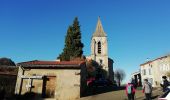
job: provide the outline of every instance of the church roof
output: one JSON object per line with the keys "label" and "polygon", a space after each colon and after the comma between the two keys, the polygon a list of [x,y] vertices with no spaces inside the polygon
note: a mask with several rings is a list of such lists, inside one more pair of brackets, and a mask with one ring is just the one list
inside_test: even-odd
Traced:
{"label": "church roof", "polygon": [[83,65],[84,61],[47,61],[33,60],[34,61],[23,62],[16,64],[19,66],[21,66],[25,68],[56,68],[63,69],[61,68],[68,69],[77,69],[78,68],[79,69],[82,63]]}
{"label": "church roof", "polygon": [[106,33],[105,33],[103,28],[102,25],[100,18],[99,16],[98,18],[98,22],[97,23],[95,32],[93,33],[93,37],[106,37]]}

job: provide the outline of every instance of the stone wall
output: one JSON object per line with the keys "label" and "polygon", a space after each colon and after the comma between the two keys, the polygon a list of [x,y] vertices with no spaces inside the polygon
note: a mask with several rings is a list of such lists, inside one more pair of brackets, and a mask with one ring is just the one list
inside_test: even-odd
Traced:
{"label": "stone wall", "polygon": [[[54,98],[57,100],[75,100],[80,98],[80,69],[32,69],[30,70],[25,70],[24,75],[28,77],[30,76],[37,75],[50,76],[54,78],[53,80],[54,82],[48,84],[55,88]],[[23,94],[29,91],[31,91],[26,88],[26,86],[28,83],[28,79],[23,79],[22,86],[21,85],[21,81],[22,81],[20,77],[18,76],[17,80],[16,89],[16,94],[19,94],[20,89],[20,85],[22,87],[21,92],[21,94]],[[35,92],[39,94],[42,94],[43,80],[41,79],[33,79],[32,83],[33,87],[31,90],[33,92]],[[18,73],[22,73],[22,69],[20,67]],[[52,84],[53,83],[55,84]]]}
{"label": "stone wall", "polygon": [[0,76],[0,100],[4,99],[4,98],[8,99],[6,98],[11,98],[14,94],[15,89],[16,79],[17,75],[8,73],[9,74],[3,73],[1,71]]}

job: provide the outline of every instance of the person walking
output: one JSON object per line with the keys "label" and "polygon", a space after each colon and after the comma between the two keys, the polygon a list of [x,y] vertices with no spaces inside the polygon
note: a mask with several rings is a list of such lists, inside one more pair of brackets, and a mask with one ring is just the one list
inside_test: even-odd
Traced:
{"label": "person walking", "polygon": [[126,85],[125,92],[126,90],[126,94],[128,98],[128,100],[134,100],[135,93],[135,89],[133,84],[130,82]]}
{"label": "person walking", "polygon": [[152,88],[151,83],[148,82],[148,79],[144,79],[143,89],[142,87],[144,94],[145,92],[145,96],[146,100],[151,100]]}

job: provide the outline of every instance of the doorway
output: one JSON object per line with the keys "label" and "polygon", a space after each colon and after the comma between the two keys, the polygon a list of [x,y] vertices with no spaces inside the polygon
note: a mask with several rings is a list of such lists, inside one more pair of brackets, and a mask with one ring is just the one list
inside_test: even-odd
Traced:
{"label": "doorway", "polygon": [[43,81],[42,93],[42,97],[45,98],[54,98],[55,97],[55,93],[56,81],[56,76],[44,76]]}

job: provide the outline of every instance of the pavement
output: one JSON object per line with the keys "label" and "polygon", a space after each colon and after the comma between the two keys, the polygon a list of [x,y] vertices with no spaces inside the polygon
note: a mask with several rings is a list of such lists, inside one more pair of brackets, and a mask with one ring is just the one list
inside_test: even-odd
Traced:
{"label": "pavement", "polygon": [[[126,94],[125,95],[125,90],[115,90],[117,91],[112,91],[100,94],[89,96],[81,98],[80,100],[128,100]],[[162,88],[157,88],[153,90],[152,95],[152,100],[157,100],[159,96],[163,94],[162,90],[160,89]],[[144,93],[142,93],[142,90],[137,90],[136,89],[135,100],[144,100],[145,98]]]}

